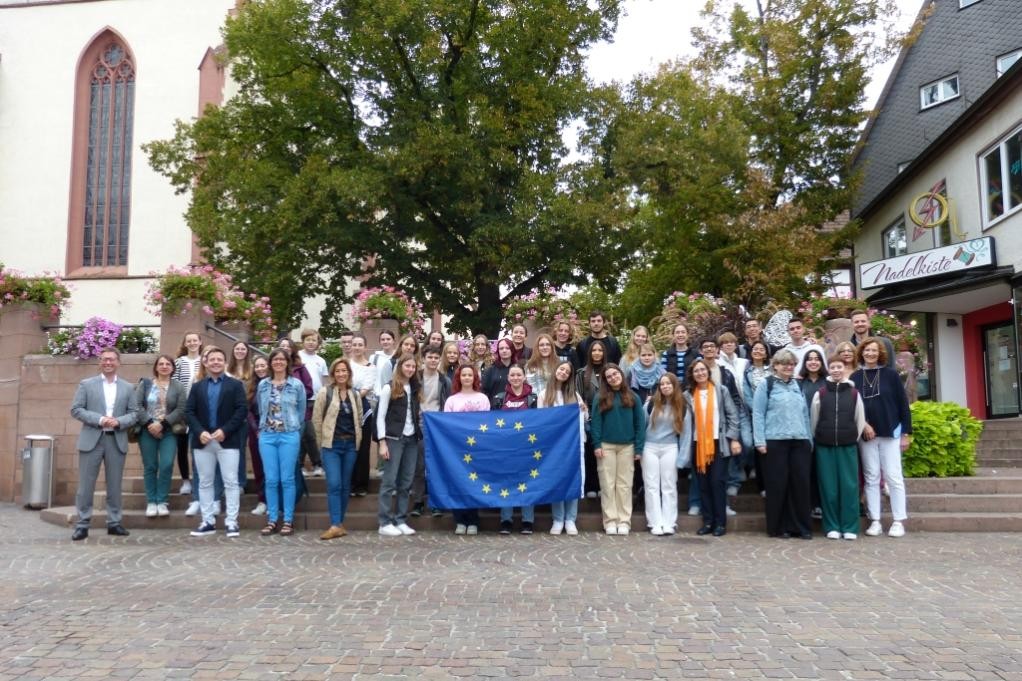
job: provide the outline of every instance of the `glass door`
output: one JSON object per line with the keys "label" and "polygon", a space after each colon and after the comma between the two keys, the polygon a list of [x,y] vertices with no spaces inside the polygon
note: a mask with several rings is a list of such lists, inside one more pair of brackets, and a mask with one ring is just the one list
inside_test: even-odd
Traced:
{"label": "glass door", "polygon": [[1007,323],[996,326],[984,327],[983,334],[988,418],[1019,416],[1019,392],[1018,385],[1019,377],[1013,324]]}

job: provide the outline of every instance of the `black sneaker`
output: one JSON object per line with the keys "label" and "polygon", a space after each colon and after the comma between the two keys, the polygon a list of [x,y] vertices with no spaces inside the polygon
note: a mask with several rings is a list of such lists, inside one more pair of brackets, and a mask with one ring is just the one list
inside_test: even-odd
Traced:
{"label": "black sneaker", "polygon": [[811,518],[816,519],[822,519],[822,508],[818,507],[814,507],[811,512]]}
{"label": "black sneaker", "polygon": [[444,512],[443,509],[435,508],[431,508],[431,516],[434,518],[438,518],[442,517]]}
{"label": "black sneaker", "polygon": [[235,538],[240,536],[240,531],[238,525],[228,525],[226,528],[226,536],[229,538]]}
{"label": "black sneaker", "polygon": [[531,522],[523,521],[521,530],[521,534],[525,535],[529,535],[533,534],[533,523]]}
{"label": "black sneaker", "polygon": [[512,531],[512,522],[508,520],[509,521],[501,521],[500,526],[499,533],[502,535],[510,535]]}
{"label": "black sneaker", "polygon": [[200,537],[214,535],[216,531],[215,525],[208,523],[203,523],[189,534],[194,537]]}
{"label": "black sneaker", "polygon": [[422,516],[424,509],[424,503],[416,503],[413,508],[409,514],[411,517],[415,517],[417,518]]}

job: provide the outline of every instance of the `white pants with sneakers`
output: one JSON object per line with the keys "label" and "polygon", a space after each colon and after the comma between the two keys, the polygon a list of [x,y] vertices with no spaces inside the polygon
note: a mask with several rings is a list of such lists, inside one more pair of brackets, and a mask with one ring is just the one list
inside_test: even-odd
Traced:
{"label": "white pants with sneakers", "polygon": [[663,443],[654,443],[646,442],[641,459],[646,519],[650,529],[659,527],[672,531],[676,528],[678,511],[677,478],[677,463],[678,446],[676,442]]}
{"label": "white pants with sneakers", "polygon": [[862,463],[868,516],[870,520],[879,520],[881,515],[881,491],[880,487],[881,473],[889,489],[891,510],[894,521],[901,522],[907,518],[905,485],[902,470],[902,462],[899,438],[876,437],[868,441],[862,439],[859,443],[860,455]]}
{"label": "white pants with sneakers", "polygon": [[240,490],[238,480],[238,472],[240,453],[239,449],[223,449],[218,443],[212,442],[205,447],[194,449],[195,462],[199,475],[199,500],[203,523],[215,525],[215,511],[214,479],[217,466],[219,466],[224,485],[224,496],[226,508],[226,526],[237,526],[240,502]]}

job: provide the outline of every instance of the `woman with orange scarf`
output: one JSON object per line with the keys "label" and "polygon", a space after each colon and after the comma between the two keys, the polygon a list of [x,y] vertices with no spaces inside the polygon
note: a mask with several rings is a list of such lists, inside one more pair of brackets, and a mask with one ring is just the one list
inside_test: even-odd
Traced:
{"label": "woman with orange scarf", "polygon": [[698,359],[690,364],[686,371],[687,389],[684,396],[691,415],[690,438],[682,437],[683,442],[690,439],[692,444],[692,463],[700,489],[703,524],[697,532],[698,536],[713,533],[716,538],[726,534],[726,485],[728,469],[728,457],[741,454],[739,419],[737,409],[728,391],[714,384],[711,379],[710,369],[704,360]]}

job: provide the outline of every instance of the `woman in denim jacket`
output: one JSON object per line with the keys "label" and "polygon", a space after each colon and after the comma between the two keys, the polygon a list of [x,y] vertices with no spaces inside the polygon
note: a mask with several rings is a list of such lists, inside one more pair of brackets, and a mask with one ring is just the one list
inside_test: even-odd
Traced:
{"label": "woman in denim jacket", "polygon": [[772,363],[774,375],[765,379],[756,389],[753,401],[753,433],[756,450],[762,457],[761,467],[765,485],[767,531],[770,536],[786,538],[795,534],[804,539],[811,539],[810,477],[812,449],[811,433],[808,408],[800,386],[793,376],[797,360],[794,354],[787,350],[780,350],[773,356]]}
{"label": "woman in denim jacket", "polygon": [[[293,534],[293,527],[296,492],[295,479],[301,435],[305,426],[306,398],[305,387],[300,380],[291,375],[291,357],[287,350],[276,348],[269,355],[270,375],[259,383],[256,396],[259,415],[259,448],[263,463],[267,504],[267,524],[260,533],[266,536],[278,531],[278,521],[283,515],[283,522],[279,529],[281,534],[287,536]],[[278,506],[282,497],[283,509]]]}

